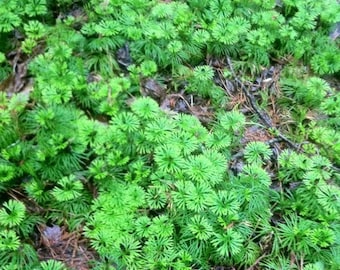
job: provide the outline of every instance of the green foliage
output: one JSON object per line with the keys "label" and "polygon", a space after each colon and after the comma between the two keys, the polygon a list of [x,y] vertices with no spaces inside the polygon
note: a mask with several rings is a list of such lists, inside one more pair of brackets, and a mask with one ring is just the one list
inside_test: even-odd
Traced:
{"label": "green foliage", "polygon": [[[105,1],[98,0],[84,1],[7,0],[1,2],[0,11],[0,269],[68,269],[62,262],[54,260],[40,261],[32,243],[38,225],[50,222],[65,225],[71,232],[83,227],[83,234],[97,254],[92,269],[209,269],[219,266],[241,269],[339,269],[340,197],[338,166],[340,162],[339,107],[339,94],[322,75],[337,74],[340,69],[338,41],[328,38],[329,27],[340,20],[338,1],[273,1],[220,0],[158,1],[129,0]],[[286,105],[295,122],[281,129],[302,146],[288,149],[292,144],[281,135],[282,143],[274,140],[266,142],[249,140],[248,115],[238,108],[245,105],[244,89],[268,67],[289,55],[293,60],[281,70],[279,83],[269,89],[271,98],[279,98],[277,113]],[[159,103],[148,96],[141,97],[147,79],[163,82],[165,88]],[[164,109],[164,104],[173,102],[173,96],[185,102],[186,114]],[[214,110],[214,115],[202,124],[199,119],[199,110]],[[28,76],[33,82],[32,89],[26,85],[12,94],[13,83],[26,82]],[[225,86],[232,77],[237,77],[232,90]],[[225,90],[231,91],[233,100],[228,104]]]}
{"label": "green foliage", "polygon": [[[308,76],[307,72],[302,72],[291,66],[289,66],[283,70],[284,76],[281,77],[280,84],[284,95],[281,99],[282,104],[294,107],[292,110],[294,116],[297,123],[299,123],[297,127],[301,133],[298,136],[303,140],[308,139],[316,145],[320,147],[321,154],[322,154],[339,164],[339,131],[337,133],[339,113],[336,107],[338,93],[330,85],[327,81],[321,78],[313,76]],[[315,113],[315,117],[308,119],[308,113]]]}
{"label": "green foliage", "polygon": [[7,266],[22,269],[22,266],[32,266],[37,263],[38,259],[36,252],[32,246],[26,243],[22,242],[20,238],[23,237],[27,238],[33,233],[34,226],[40,219],[32,213],[31,217],[27,212],[24,203],[11,199],[3,203],[0,212],[0,262],[1,266]]}
{"label": "green foliage", "polygon": [[67,269],[61,262],[53,260],[49,260],[40,263],[40,267],[34,269],[39,270],[65,270]]}
{"label": "green foliage", "polygon": [[214,73],[213,69],[209,66],[197,66],[194,70],[191,78],[189,78],[189,82],[188,89],[191,92],[195,92],[203,96],[209,96],[213,98],[213,100],[217,100],[223,96],[223,91],[215,85],[214,85],[213,81]]}
{"label": "green foliage", "polygon": [[262,142],[250,142],[245,148],[244,153],[246,161],[250,163],[261,164],[269,160],[272,153],[270,149],[269,150],[269,146]]}
{"label": "green foliage", "polygon": [[83,188],[83,186],[81,182],[73,176],[68,176],[70,177],[64,177],[60,180],[58,181],[58,185],[60,185],[60,187],[56,187],[52,190],[52,194],[56,199],[58,201],[69,201],[77,198],[81,196],[81,192]]}
{"label": "green foliage", "polygon": [[13,200],[8,200],[10,201],[4,203],[3,205],[3,209],[0,210],[0,225],[5,226],[10,228],[16,226],[18,226],[23,220],[25,216],[25,206],[23,203]]}
{"label": "green foliage", "polygon": [[[93,168],[100,166],[101,176],[93,171],[93,177],[97,178],[96,182],[101,191],[95,206],[95,213],[85,228],[85,235],[91,239],[92,246],[104,257],[110,257],[110,250],[127,246],[134,249],[129,252],[129,258],[113,257],[127,267],[137,268],[145,264],[147,268],[155,261],[161,262],[164,267],[171,267],[180,259],[175,251],[184,245],[195,262],[203,267],[205,261],[211,256],[215,258],[215,263],[222,262],[217,255],[224,256],[242,254],[250,256],[243,247],[246,238],[240,236],[244,234],[241,217],[252,208],[252,213],[248,222],[253,222],[267,204],[254,197],[248,197],[253,193],[259,194],[254,186],[252,191],[245,190],[243,199],[236,197],[233,190],[255,178],[259,190],[263,189],[263,196],[268,190],[269,182],[267,174],[259,168],[245,170],[245,174],[228,188],[223,188],[227,161],[223,153],[231,146],[231,142],[216,149],[204,150],[205,141],[208,137],[191,137],[189,132],[204,128],[195,123],[195,118],[187,116],[174,117],[150,115],[148,120],[139,110],[144,111],[144,107],[139,104],[153,104],[149,98],[136,99],[131,105],[133,112],[123,113],[113,118],[109,128],[124,128],[125,138],[132,145],[128,149],[121,143],[122,137],[101,138],[100,146],[115,145],[115,149],[129,154],[131,160],[138,158],[138,148],[133,147],[141,136],[145,136],[145,140],[150,142],[148,151],[140,153],[148,159],[155,160],[152,165],[153,175],[134,179],[135,183],[140,183],[143,189],[132,183],[127,185],[119,171],[126,170],[132,177],[134,168],[123,162],[110,164],[108,156],[103,152],[101,158],[93,161]],[[185,151],[173,143],[183,136],[194,143],[191,151]],[[230,230],[230,235],[226,236],[222,233],[224,227],[234,222],[241,224]],[[225,120],[225,128],[231,132],[226,120],[238,116],[234,113],[228,113],[220,117]],[[135,238],[131,244],[123,244],[125,237]],[[104,238],[104,230],[112,236]],[[155,253],[161,245],[163,253]],[[179,226],[179,232],[174,232],[174,226]],[[176,241],[181,241],[181,246],[174,245]],[[189,227],[183,226],[188,218]],[[143,242],[142,237],[147,237],[149,241]],[[169,208],[167,215],[161,213]],[[178,132],[169,132],[176,128]],[[246,211],[242,216],[239,211]],[[116,230],[112,232],[113,223]],[[118,257],[122,251],[117,250]],[[190,262],[181,261],[186,265]],[[111,198],[118,198],[115,202]],[[135,211],[141,209],[140,213]]]}
{"label": "green foliage", "polygon": [[325,81],[320,78],[316,77],[309,77],[306,81],[302,81],[299,77],[290,76],[290,72],[294,71],[287,70],[288,75],[287,79],[283,77],[281,81],[282,89],[288,96],[290,96],[299,103],[305,105],[309,107],[317,107],[326,96],[326,95],[331,89]]}

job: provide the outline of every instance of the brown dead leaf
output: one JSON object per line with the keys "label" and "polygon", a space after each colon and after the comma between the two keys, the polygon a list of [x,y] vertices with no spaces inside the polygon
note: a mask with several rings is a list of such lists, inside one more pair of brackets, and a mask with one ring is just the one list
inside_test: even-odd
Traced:
{"label": "brown dead leaf", "polygon": [[141,85],[141,92],[143,96],[148,96],[154,99],[158,100],[162,100],[166,95],[166,91],[167,91],[166,87],[155,80],[150,78],[145,78],[147,79],[142,80]]}
{"label": "brown dead leaf", "polygon": [[91,260],[95,260],[97,256],[95,251],[91,250],[88,246],[87,240],[82,237],[82,232],[80,228],[78,231],[72,232],[68,232],[65,226],[60,226],[56,225],[48,226],[44,224],[37,227],[40,234],[40,240],[37,247],[38,254],[40,259],[43,260],[54,259],[62,262],[71,269],[77,269],[86,270],[90,269],[89,267],[89,263]]}
{"label": "brown dead leaf", "polygon": [[52,227],[47,226],[43,226],[44,229],[43,229],[41,237],[42,241],[42,244],[49,247],[57,246],[61,244],[62,238],[62,230],[59,226],[55,225],[50,226]]}
{"label": "brown dead leaf", "polygon": [[12,65],[12,74],[11,74],[4,80],[0,83],[0,91],[4,91],[6,92],[8,97],[10,97],[14,94],[19,92],[23,90],[26,85],[29,81],[29,79],[27,75],[27,67],[30,60],[30,58],[26,59],[21,52],[21,50],[18,50],[11,52],[7,55],[10,57],[14,57],[10,60],[10,64]]}
{"label": "brown dead leaf", "polygon": [[266,142],[274,138],[273,137],[273,136],[268,133],[268,131],[257,126],[249,126],[251,127],[247,127],[244,133],[244,135],[241,141],[241,142],[245,144],[249,142],[256,141]]}

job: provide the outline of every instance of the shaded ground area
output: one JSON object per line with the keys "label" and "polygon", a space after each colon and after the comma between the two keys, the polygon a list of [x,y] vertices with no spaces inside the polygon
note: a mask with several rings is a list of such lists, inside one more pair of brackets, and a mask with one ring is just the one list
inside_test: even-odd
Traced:
{"label": "shaded ground area", "polygon": [[40,260],[44,261],[45,260],[52,259],[63,262],[65,265],[71,269],[84,270],[91,269],[90,265],[90,261],[96,259],[95,252],[88,247],[88,241],[82,237],[82,233],[81,229],[77,231],[71,232],[67,231],[66,227],[61,227],[57,225],[53,225],[49,226],[45,225],[41,225],[38,227],[39,235],[39,239],[36,244],[36,247]]}

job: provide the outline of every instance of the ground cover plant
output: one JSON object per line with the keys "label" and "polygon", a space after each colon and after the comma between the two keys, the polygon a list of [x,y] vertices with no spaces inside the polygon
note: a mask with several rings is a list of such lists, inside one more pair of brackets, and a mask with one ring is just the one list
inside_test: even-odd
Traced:
{"label": "ground cover plant", "polygon": [[48,270],[71,269],[264,269],[335,270],[340,268],[340,103],[339,81],[340,63],[339,36],[340,6],[337,0],[305,1],[190,0],[186,1],[102,0],[79,1],[59,0],[1,0],[0,8],[0,269],[39,269]]}

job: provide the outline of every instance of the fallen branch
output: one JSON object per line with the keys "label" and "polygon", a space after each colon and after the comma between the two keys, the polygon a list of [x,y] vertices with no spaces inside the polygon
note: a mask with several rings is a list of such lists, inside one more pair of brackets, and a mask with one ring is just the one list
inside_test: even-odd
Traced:
{"label": "fallen branch", "polygon": [[258,116],[264,125],[268,128],[274,130],[277,135],[276,136],[286,143],[295,150],[300,151],[301,149],[293,142],[284,136],[279,130],[274,127],[273,127],[271,119],[267,112],[258,108],[255,98],[249,91],[242,81],[237,77],[232,66],[231,60],[227,57],[227,62],[232,75],[235,81],[238,85],[246,97],[251,107]]}
{"label": "fallen branch", "polygon": [[[303,152],[303,150],[295,143],[282,134],[279,130],[272,125],[272,122],[270,117],[266,111],[260,109],[257,104],[255,98],[250,92],[241,80],[236,75],[231,62],[230,58],[228,56],[227,61],[228,65],[234,80],[238,85],[238,86],[242,91],[246,97],[251,107],[258,116],[263,124],[268,128],[273,130],[276,135],[276,137],[288,144],[293,149],[298,152]],[[333,165],[330,167],[335,171],[339,173],[340,172],[340,168],[337,167]],[[259,87],[258,85],[257,88]]]}

